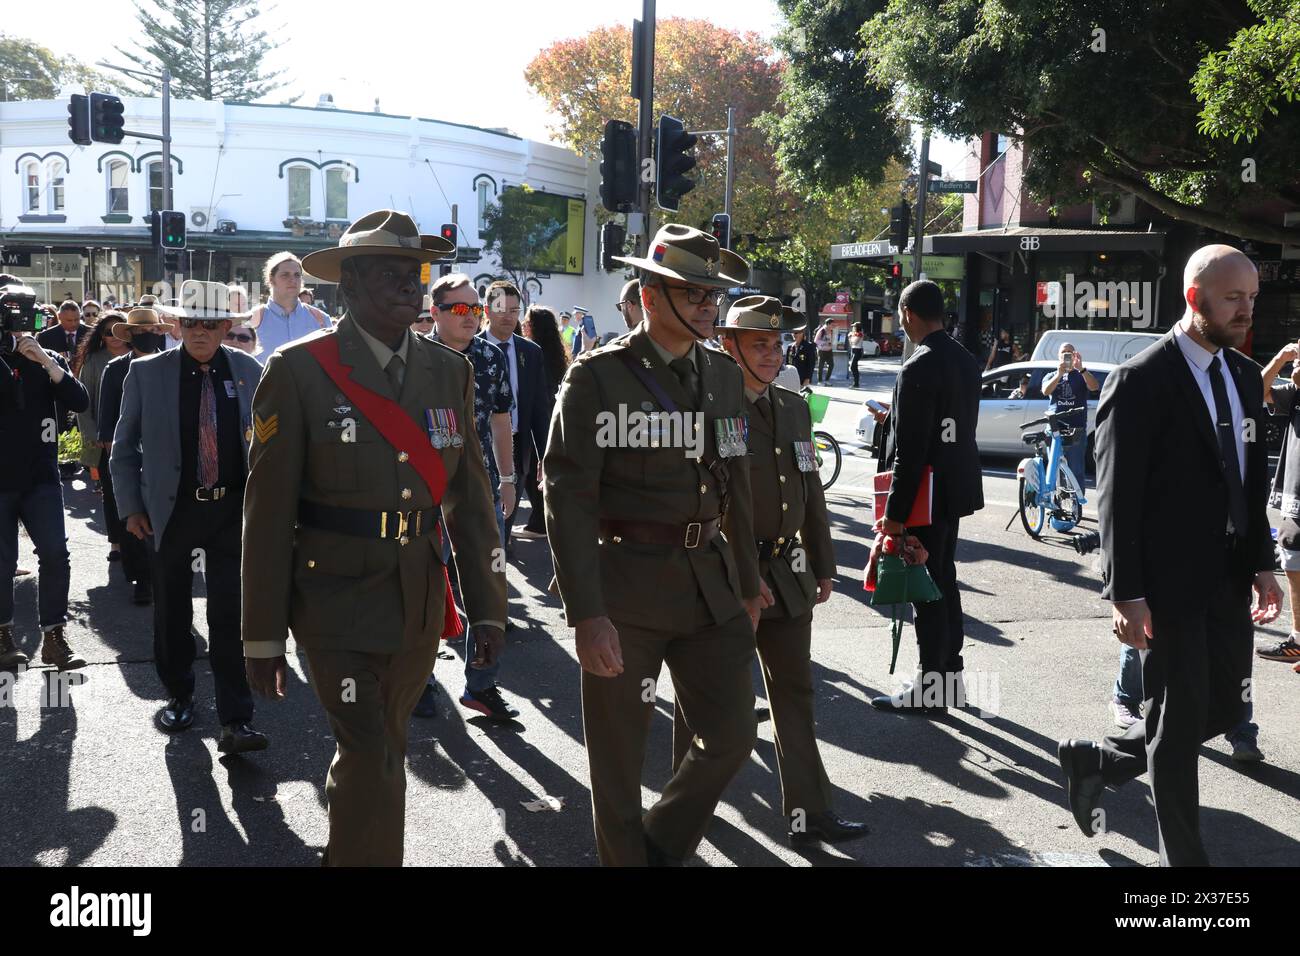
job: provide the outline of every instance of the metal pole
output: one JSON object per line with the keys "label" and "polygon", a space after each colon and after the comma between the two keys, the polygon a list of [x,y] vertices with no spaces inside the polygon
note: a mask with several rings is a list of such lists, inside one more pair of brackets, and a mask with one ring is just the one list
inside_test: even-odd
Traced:
{"label": "metal pole", "polygon": [[173,201],[171,155],[170,114],[170,93],[171,75],[169,69],[164,66],[162,74],[162,92],[161,115],[162,149],[163,181],[164,199],[165,209],[174,209]]}
{"label": "metal pole", "polygon": [[[652,160],[655,134],[653,117],[656,8],[655,0],[643,0],[641,27],[642,48],[641,53],[642,74],[638,124],[639,139],[638,145],[639,171],[645,171],[647,160]],[[637,242],[637,255],[643,255],[648,248],[651,235],[650,211],[654,182],[646,182],[646,176],[640,175],[640,208],[644,222],[644,234]]]}
{"label": "metal pole", "polygon": [[[916,211],[916,224],[913,243],[913,282],[922,278],[922,254],[926,208],[930,138],[928,128],[923,131],[918,179]],[[916,346],[905,333],[904,339],[903,360],[906,361],[911,356]],[[900,324],[902,319],[901,308],[896,307],[896,316]]]}
{"label": "metal pole", "polygon": [[[732,211],[732,207],[734,187],[734,168],[736,131],[734,115],[735,111],[733,107],[727,106],[727,146],[726,179],[724,203],[724,211],[730,218]],[[734,234],[734,222],[732,228]]]}

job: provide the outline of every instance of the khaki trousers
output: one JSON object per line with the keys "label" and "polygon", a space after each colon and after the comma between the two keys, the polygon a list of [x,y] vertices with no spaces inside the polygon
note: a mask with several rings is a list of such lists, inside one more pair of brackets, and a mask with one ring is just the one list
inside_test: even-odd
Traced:
{"label": "khaki trousers", "polygon": [[[831,809],[832,789],[817,747],[814,713],[814,695],[810,652],[812,616],[810,612],[798,618],[773,618],[761,620],[756,636],[756,643],[773,725],[784,813],[787,818],[800,809],[808,816]],[[678,767],[691,744],[693,735],[680,709],[675,707],[673,740],[674,768]]]}
{"label": "khaki trousers", "polygon": [[[616,619],[625,669],[617,678],[601,678],[582,671],[582,698],[585,740],[589,758],[595,832],[600,863],[609,866],[646,866],[646,838],[668,856],[682,861],[692,854],[704,836],[724,789],[751,754],[756,734],[750,669],[755,641],[748,616],[742,613],[728,622],[689,634],[653,631]],[[657,803],[642,817],[641,781],[648,730],[654,710],[655,686],[666,662],[679,704],[695,732],[686,753]]]}

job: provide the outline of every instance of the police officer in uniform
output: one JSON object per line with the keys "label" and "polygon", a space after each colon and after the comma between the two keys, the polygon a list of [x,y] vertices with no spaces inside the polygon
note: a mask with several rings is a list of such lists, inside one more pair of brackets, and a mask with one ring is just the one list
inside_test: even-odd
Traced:
{"label": "police officer in uniform", "polygon": [[[814,606],[829,599],[836,567],[827,511],[811,439],[812,423],[808,405],[800,394],[772,384],[782,367],[782,333],[804,327],[804,317],[771,296],[751,296],[735,301],[719,331],[723,346],[743,370],[748,407],[750,480],[753,505],[753,525],[763,587],[774,602],[763,610],[755,638],[773,723],[784,810],[792,842],[814,839],[837,843],[867,835],[866,825],[841,819],[831,811],[832,790],[816,744],[810,647]],[[674,764],[681,762],[691,739],[680,708],[675,711]]]}
{"label": "police officer in uniform", "polygon": [[284,696],[286,635],[292,629],[338,743],[326,786],[331,831],[324,861],[330,865],[400,865],[403,857],[406,740],[409,718],[434,664],[439,638],[460,631],[446,570],[454,541],[461,589],[483,667],[497,660],[503,647],[506,600],[505,574],[493,569],[493,553],[501,544],[485,467],[474,426],[472,367],[466,357],[409,331],[421,310],[420,266],[452,251],[440,237],[422,236],[408,215],[384,209],[356,220],[336,247],[306,256],[304,270],[338,284],[349,311],[337,326],[281,347],[271,356],[254,400],[254,433],[245,506],[243,632],[251,687],[272,698]]}
{"label": "police officer in uniform", "polygon": [[[670,223],[657,232],[646,258],[621,257],[641,270],[641,299],[647,318],[636,329],[573,362],[562,383],[544,457],[545,502],[558,588],[576,636],[598,855],[603,865],[669,865],[689,858],[703,837],[722,792],[752,751],[755,733],[750,670],[761,603],[745,443],[745,402],[741,370],[726,356],[698,345],[712,334],[723,289],[747,282],[748,265],[700,230]],[[642,817],[641,774],[657,679],[667,662],[677,700],[694,734],[685,757],[657,803]],[[732,534],[720,534],[724,514]]]}

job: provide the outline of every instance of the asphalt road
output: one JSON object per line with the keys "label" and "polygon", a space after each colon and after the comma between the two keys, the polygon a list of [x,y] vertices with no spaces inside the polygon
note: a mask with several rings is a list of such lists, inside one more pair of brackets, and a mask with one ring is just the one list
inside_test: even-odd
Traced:
{"label": "asphalt road", "polygon": [[[814,649],[820,746],[843,815],[868,821],[874,834],[859,843],[794,852],[786,843],[770,721],[762,721],[754,756],[729,788],[694,864],[711,865],[1153,866],[1157,861],[1155,819],[1145,777],[1106,795],[1107,832],[1089,840],[1077,830],[1065,806],[1054,744],[1064,736],[1097,737],[1111,731],[1108,703],[1119,657],[1093,556],[1079,556],[1060,535],[1031,542],[1014,518],[1014,462],[989,461],[985,510],[963,523],[958,558],[967,623],[967,682],[979,707],[934,719],[881,715],[868,705],[870,695],[892,691],[917,661],[909,626],[895,675],[889,673],[889,618],[867,605],[860,581],[869,546],[868,487],[876,463],[852,446],[862,393],[836,386],[826,424],[849,451],[843,473],[829,493],[839,573],[835,594],[815,617]],[[151,611],[133,607],[118,565],[109,565],[94,494],[79,479],[65,484],[74,575],[69,639],[91,664],[62,690],[36,670],[0,684],[0,865],[314,865],[327,836],[323,786],[334,743],[298,656],[293,657],[288,701],[260,704],[254,723],[273,737],[270,751],[246,758],[218,758],[210,670],[199,661],[197,722],[189,732],[168,738],[152,724],[163,694],[152,665]],[[438,664],[443,716],[411,722],[406,857],[408,865],[594,865],[576,657],[556,599],[545,593],[551,567],[546,542],[517,542],[509,571],[512,622],[501,686],[523,713],[514,726],[488,725],[454,703],[463,686],[461,663],[449,649]],[[1256,715],[1267,763],[1246,772],[1234,768],[1222,739],[1206,744],[1201,764],[1202,826],[1212,861],[1237,865],[1300,865],[1300,741],[1300,677],[1286,665],[1260,661],[1256,667]],[[667,780],[670,761],[671,683],[661,680],[643,782],[647,806]],[[19,644],[37,652],[34,575],[17,581]],[[887,393],[897,361],[874,360],[863,385]],[[36,568],[29,541],[23,540],[21,566]],[[1276,625],[1257,633],[1260,642],[1286,633]],[[195,600],[197,630],[205,631],[202,597]]]}

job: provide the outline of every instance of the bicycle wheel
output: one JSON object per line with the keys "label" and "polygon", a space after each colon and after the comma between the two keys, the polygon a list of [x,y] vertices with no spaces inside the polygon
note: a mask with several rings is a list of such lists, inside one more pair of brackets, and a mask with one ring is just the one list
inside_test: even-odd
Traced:
{"label": "bicycle wheel", "polygon": [[842,452],[836,439],[827,432],[815,431],[813,437],[820,478],[823,490],[828,489],[838,477],[842,464]]}
{"label": "bicycle wheel", "polygon": [[1033,539],[1038,540],[1042,535],[1046,522],[1046,509],[1038,499],[1037,494],[1027,486],[1025,479],[1021,477],[1018,482],[1018,491],[1019,513],[1024,529]]}
{"label": "bicycle wheel", "polygon": [[1058,481],[1055,505],[1057,530],[1067,531],[1078,525],[1082,518],[1082,506],[1079,499],[1083,492],[1073,475],[1067,476],[1063,468],[1058,471]]}

